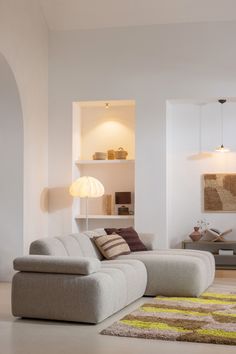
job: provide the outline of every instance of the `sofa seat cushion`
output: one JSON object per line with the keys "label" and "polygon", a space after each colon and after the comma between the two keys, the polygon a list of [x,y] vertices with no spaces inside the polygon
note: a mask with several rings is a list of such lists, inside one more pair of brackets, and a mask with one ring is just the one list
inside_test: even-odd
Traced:
{"label": "sofa seat cushion", "polygon": [[[111,296],[116,297],[115,293],[119,294],[120,294],[117,299],[119,308],[120,310],[123,302],[123,307],[137,299],[143,296],[146,288],[147,282],[147,273],[145,265],[141,261],[137,260],[131,260],[126,259],[122,260],[117,260],[101,261],[102,267],[101,272],[106,272],[106,274],[110,274],[114,279],[113,290],[114,294]],[[117,272],[117,277],[115,278],[111,275],[115,272]],[[120,279],[118,283],[118,281],[118,274]],[[124,298],[121,302],[122,296]],[[116,292],[114,290],[117,288]]]}
{"label": "sofa seat cushion", "polygon": [[151,296],[157,295],[172,296],[199,296],[206,288],[210,286],[214,278],[215,270],[215,263],[213,255],[211,253],[203,251],[183,250],[160,250],[141,252],[135,252],[125,256],[119,256],[118,259],[137,259],[143,262],[146,266],[148,278],[145,294]]}

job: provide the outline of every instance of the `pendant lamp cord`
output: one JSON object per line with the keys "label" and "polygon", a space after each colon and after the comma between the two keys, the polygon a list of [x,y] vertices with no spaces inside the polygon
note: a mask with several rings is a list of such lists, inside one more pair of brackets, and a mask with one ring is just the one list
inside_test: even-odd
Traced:
{"label": "pendant lamp cord", "polygon": [[199,108],[199,152],[202,153],[202,105],[200,105]]}
{"label": "pendant lamp cord", "polygon": [[223,148],[224,144],[223,140],[224,138],[224,133],[223,118],[223,105],[226,101],[226,99],[219,99],[218,101],[221,105],[220,116],[221,114],[221,145]]}
{"label": "pendant lamp cord", "polygon": [[221,104],[221,140],[223,147],[224,145],[224,140],[223,142],[224,134],[223,128],[224,130],[223,121],[223,104]]}

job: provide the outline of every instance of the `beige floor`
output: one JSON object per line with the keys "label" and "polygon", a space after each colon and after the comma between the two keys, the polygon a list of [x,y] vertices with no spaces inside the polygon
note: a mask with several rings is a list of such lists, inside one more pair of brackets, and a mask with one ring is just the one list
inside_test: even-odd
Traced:
{"label": "beige floor", "polygon": [[[169,342],[152,340],[125,338],[107,336],[103,336],[99,334],[101,330],[131,311],[147,300],[145,298],[137,301],[115,315],[98,325],[86,325],[48,321],[40,321],[16,319],[11,316],[10,305],[10,284],[6,283],[0,283],[0,354],[73,354],[129,354],[133,353],[138,354],[179,354],[177,353],[185,354],[219,354],[236,353],[236,348],[228,346],[205,344]],[[231,284],[236,286],[236,271],[218,271],[215,284]]]}

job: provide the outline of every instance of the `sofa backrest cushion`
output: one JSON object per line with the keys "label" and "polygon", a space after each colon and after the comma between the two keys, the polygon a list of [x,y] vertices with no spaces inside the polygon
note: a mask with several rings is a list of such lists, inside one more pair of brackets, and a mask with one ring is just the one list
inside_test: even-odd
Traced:
{"label": "sofa backrest cushion", "polygon": [[72,234],[67,236],[48,238],[40,239],[33,242],[30,246],[30,254],[39,255],[67,256],[71,256],[76,257],[76,256],[85,257],[92,257],[96,258],[100,260],[104,258],[103,257],[96,247],[91,239],[86,234],[80,233],[82,234]]}

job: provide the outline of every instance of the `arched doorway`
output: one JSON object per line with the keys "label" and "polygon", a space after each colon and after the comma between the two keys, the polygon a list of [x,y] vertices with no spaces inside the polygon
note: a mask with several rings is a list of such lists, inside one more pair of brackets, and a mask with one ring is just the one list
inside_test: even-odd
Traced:
{"label": "arched doorway", "polygon": [[16,82],[13,73],[4,56],[0,54],[0,281],[6,281],[10,280],[13,273],[12,266],[12,260],[17,256],[23,254],[23,118],[19,94]]}

